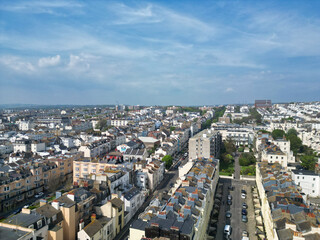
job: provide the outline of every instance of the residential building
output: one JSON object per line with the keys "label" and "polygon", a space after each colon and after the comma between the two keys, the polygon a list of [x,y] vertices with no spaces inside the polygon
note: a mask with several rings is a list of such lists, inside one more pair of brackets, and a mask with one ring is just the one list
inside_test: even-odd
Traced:
{"label": "residential building", "polygon": [[320,197],[320,175],[314,172],[315,171],[301,170],[292,170],[292,178],[295,183],[297,186],[301,187],[302,192],[308,196],[313,197]]}
{"label": "residential building", "polygon": [[220,156],[220,150],[222,142],[222,138],[221,134],[217,131],[214,131],[210,129],[207,129],[200,132],[191,138],[189,140],[189,158],[192,159],[203,158],[201,157],[208,158],[212,157],[219,158]]}

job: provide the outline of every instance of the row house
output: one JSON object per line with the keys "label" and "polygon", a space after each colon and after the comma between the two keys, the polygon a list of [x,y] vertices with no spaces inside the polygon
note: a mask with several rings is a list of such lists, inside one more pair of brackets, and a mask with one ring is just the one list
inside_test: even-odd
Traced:
{"label": "row house", "polygon": [[256,170],[256,179],[257,187],[261,204],[261,211],[263,219],[265,231],[268,239],[280,240],[291,239],[295,240],[314,239],[318,239],[320,236],[320,229],[318,223],[319,221],[318,210],[314,211],[306,205],[304,196],[300,194],[299,189],[294,183],[291,177],[279,163],[275,163],[271,164],[266,162],[257,163]]}
{"label": "row house", "polygon": [[136,182],[137,186],[144,190],[149,189],[147,190],[153,191],[158,185],[161,181],[162,181],[165,169],[164,163],[158,160],[152,160],[154,161],[148,163],[145,161],[140,161],[136,163],[134,167],[136,171]]}
{"label": "row house", "polygon": [[84,157],[89,158],[103,155],[104,154],[105,154],[112,149],[111,146],[110,140],[108,139],[104,139],[102,140],[96,141],[92,143],[81,146],[78,150],[79,152],[83,152],[84,153]]}
{"label": "row house", "polygon": [[160,199],[156,199],[151,202],[145,213],[141,214],[138,219],[133,222],[130,227],[130,234],[129,238],[132,240],[139,240],[144,238],[148,238],[152,239],[157,238],[184,239],[189,240],[194,239],[196,240],[205,239],[206,235],[206,230],[210,217],[210,213],[213,206],[213,196],[218,182],[219,176],[218,170],[220,161],[212,159],[198,159],[188,173],[183,177],[185,177],[182,183],[172,195],[161,205]]}

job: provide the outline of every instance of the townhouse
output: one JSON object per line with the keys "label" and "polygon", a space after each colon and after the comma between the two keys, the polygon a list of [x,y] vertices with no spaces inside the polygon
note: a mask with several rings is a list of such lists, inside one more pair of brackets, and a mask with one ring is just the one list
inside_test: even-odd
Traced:
{"label": "townhouse", "polygon": [[206,229],[213,204],[213,196],[219,177],[218,169],[219,167],[219,160],[209,159],[199,159],[195,161],[194,165],[186,175],[180,186],[169,198],[162,206],[158,199],[157,199],[150,204],[145,213],[141,214],[139,219],[133,222],[130,228],[129,240],[136,240],[144,238],[157,238],[164,237],[172,239],[193,239],[197,240],[206,238]]}

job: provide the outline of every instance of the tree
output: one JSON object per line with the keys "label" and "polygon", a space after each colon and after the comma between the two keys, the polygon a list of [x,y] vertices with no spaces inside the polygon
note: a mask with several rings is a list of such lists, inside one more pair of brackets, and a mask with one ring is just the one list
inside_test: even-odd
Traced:
{"label": "tree", "polygon": [[305,155],[300,157],[301,165],[304,168],[308,170],[312,170],[312,172],[315,168],[315,165],[317,161],[317,159],[312,155]]}
{"label": "tree", "polygon": [[272,131],[272,135],[273,139],[282,139],[283,137],[284,135],[285,137],[285,132],[283,130],[279,129],[276,129]]}
{"label": "tree", "polygon": [[106,119],[102,119],[100,120],[99,120],[96,126],[96,128],[101,130],[102,129],[105,127],[106,127],[107,123],[107,120]]}
{"label": "tree", "polygon": [[255,156],[251,153],[242,153],[240,157],[239,158],[239,164],[242,166],[248,166],[253,164],[257,161],[256,160]]}
{"label": "tree", "polygon": [[288,136],[289,136],[293,135],[298,136],[298,132],[293,128],[292,128],[288,130],[287,135]]}
{"label": "tree", "polygon": [[163,157],[162,160],[165,164],[166,169],[169,169],[171,166],[173,162],[173,159],[171,155],[167,155]]}
{"label": "tree", "polygon": [[170,132],[174,131],[176,127],[172,126],[170,128]]}

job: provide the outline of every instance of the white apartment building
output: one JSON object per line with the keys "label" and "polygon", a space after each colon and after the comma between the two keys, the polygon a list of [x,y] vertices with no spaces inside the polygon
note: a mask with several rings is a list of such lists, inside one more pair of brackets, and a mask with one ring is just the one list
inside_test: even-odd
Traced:
{"label": "white apartment building", "polygon": [[311,197],[320,197],[320,176],[313,171],[303,170],[292,170],[292,178],[297,186],[299,186],[302,188],[302,192],[306,194]]}
{"label": "white apartment building", "polygon": [[120,197],[122,198],[120,199],[124,202],[125,210],[125,211],[129,212],[129,215],[127,219],[130,220],[141,206],[143,203],[145,199],[145,192],[144,192],[134,187]]}
{"label": "white apartment building", "polygon": [[127,126],[129,121],[124,119],[112,119],[111,121],[111,125],[114,126],[118,127],[123,126]]}

